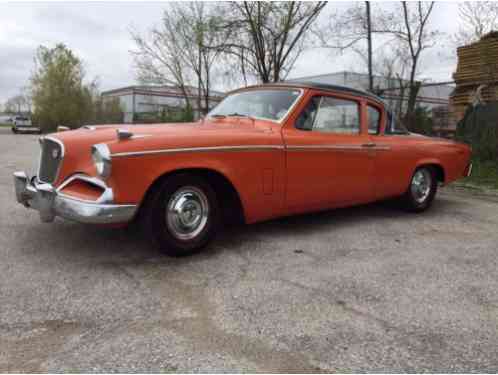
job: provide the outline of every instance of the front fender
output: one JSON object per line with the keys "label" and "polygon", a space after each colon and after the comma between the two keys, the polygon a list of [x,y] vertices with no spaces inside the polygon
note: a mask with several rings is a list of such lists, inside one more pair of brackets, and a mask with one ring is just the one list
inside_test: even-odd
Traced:
{"label": "front fender", "polygon": [[[284,155],[282,150],[268,150],[270,151],[244,152],[179,153],[118,157],[112,159],[112,174],[107,183],[113,188],[116,203],[141,204],[150,186],[159,178],[165,175],[179,170],[202,169],[214,171],[224,176],[232,185],[239,195],[245,214],[248,223],[276,216],[280,213],[283,205],[284,177],[283,171]],[[265,189],[263,180],[271,170],[273,190],[269,193]]]}

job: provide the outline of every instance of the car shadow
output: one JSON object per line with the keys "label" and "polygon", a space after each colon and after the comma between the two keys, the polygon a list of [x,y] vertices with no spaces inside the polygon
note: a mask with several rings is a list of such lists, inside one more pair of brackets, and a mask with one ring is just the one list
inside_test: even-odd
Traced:
{"label": "car shadow", "polygon": [[[246,244],[256,241],[269,242],[272,238],[292,236],[297,233],[302,237],[311,236],[325,230],[339,231],[343,228],[350,227],[374,220],[409,220],[419,215],[401,210],[395,202],[387,201],[364,205],[285,217],[250,225],[238,225],[225,228],[206,251],[190,257],[174,258],[165,256],[144,237],[135,224],[125,228],[114,228],[83,225],[58,219],[52,226],[33,224],[29,230],[24,231],[21,240],[25,241],[25,249],[40,251],[36,243],[43,243],[42,249],[57,257],[73,257],[75,261],[83,261],[90,258],[101,261],[110,261],[133,265],[151,262],[181,264],[216,256],[225,251],[232,251],[236,252]],[[435,201],[432,209],[422,214],[425,219],[432,217],[449,207],[455,208],[455,202],[443,198]],[[271,251],[270,245],[267,250]]]}

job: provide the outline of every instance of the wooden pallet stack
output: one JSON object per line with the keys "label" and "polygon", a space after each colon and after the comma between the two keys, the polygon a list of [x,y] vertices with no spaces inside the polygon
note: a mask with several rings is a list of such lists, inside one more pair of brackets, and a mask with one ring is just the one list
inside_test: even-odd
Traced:
{"label": "wooden pallet stack", "polygon": [[485,102],[498,101],[498,31],[490,33],[483,37],[477,42],[457,48],[458,63],[457,69],[453,76],[456,84],[455,90],[451,96],[450,103],[452,109],[454,121],[459,122],[463,117],[468,105],[472,103],[475,97],[478,87],[482,85],[486,85],[481,92],[481,97]]}

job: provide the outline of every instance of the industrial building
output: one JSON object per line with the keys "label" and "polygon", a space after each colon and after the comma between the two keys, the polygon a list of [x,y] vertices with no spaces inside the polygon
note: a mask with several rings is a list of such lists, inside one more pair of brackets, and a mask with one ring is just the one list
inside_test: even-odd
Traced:
{"label": "industrial building", "polygon": [[[119,99],[120,104],[124,114],[124,123],[133,123],[137,121],[137,118],[142,118],[146,115],[155,114],[159,114],[164,111],[176,111],[186,108],[186,102],[185,96],[180,88],[172,86],[158,86],[134,85],[115,89],[103,92],[102,95],[103,100]],[[199,117],[205,108],[198,109],[198,101],[197,88],[191,87],[187,87],[187,95],[193,110],[195,119]],[[222,100],[224,93],[211,90],[209,102],[209,110],[216,105]],[[204,96],[202,99],[201,107],[204,105]]]}

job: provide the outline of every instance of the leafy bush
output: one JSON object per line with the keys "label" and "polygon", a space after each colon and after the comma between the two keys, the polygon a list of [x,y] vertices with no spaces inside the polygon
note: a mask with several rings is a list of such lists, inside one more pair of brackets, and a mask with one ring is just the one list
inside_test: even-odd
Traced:
{"label": "leafy bush", "polygon": [[414,118],[415,118],[413,127],[411,130],[416,133],[427,135],[432,135],[433,122],[431,117],[429,113],[430,109],[425,108],[421,107],[416,107],[414,113]]}
{"label": "leafy bush", "polygon": [[182,109],[164,109],[160,112],[149,112],[135,113],[134,118],[134,123],[165,123],[186,122],[190,122],[194,121],[194,114],[191,106],[187,106],[186,108]]}
{"label": "leafy bush", "polygon": [[471,145],[473,150],[473,157],[481,161],[485,161],[498,162],[498,156],[497,130],[498,124],[498,102],[495,103],[481,104],[474,107],[469,106],[463,119],[457,124],[457,139],[465,142]]}

